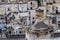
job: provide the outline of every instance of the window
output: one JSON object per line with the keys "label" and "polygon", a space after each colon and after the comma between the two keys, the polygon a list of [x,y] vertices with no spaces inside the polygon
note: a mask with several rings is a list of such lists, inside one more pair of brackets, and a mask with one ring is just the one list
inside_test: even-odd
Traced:
{"label": "window", "polygon": [[58,27],[60,27],[60,24],[58,24]]}
{"label": "window", "polygon": [[35,17],[31,18],[34,19],[34,18]]}
{"label": "window", "polygon": [[15,17],[16,16],[12,15],[12,19],[15,19]]}
{"label": "window", "polygon": [[45,10],[48,12],[50,10]]}
{"label": "window", "polygon": [[19,33],[22,33],[20,30]]}
{"label": "window", "polygon": [[60,23],[60,21],[57,22]]}
{"label": "window", "polygon": [[46,10],[47,14],[49,13],[49,10]]}
{"label": "window", "polygon": [[56,21],[56,17],[53,17],[52,19],[52,23],[55,24],[57,20]]}
{"label": "window", "polygon": [[4,20],[4,18],[2,17],[0,18]]}
{"label": "window", "polygon": [[56,14],[58,14],[58,10],[56,10]]}
{"label": "window", "polygon": [[32,6],[32,1],[31,4]]}
{"label": "window", "polygon": [[8,8],[8,11],[10,11],[10,8]]}
{"label": "window", "polygon": [[2,33],[2,30],[0,28],[0,33]]}
{"label": "window", "polygon": [[15,18],[15,16],[13,14],[10,18],[10,20],[14,20]]}
{"label": "window", "polygon": [[32,10],[32,7],[31,8]]}
{"label": "window", "polygon": [[57,6],[56,8],[56,14],[60,14],[60,13]]}
{"label": "window", "polygon": [[49,4],[47,3],[46,3],[47,5]]}
{"label": "window", "polygon": [[32,24],[36,23],[34,22],[36,21],[32,21]]}
{"label": "window", "polygon": [[7,16],[9,17],[11,14],[12,13],[8,13]]}
{"label": "window", "polygon": [[53,3],[56,3],[54,0]]}
{"label": "window", "polygon": [[54,4],[50,2],[49,4],[51,5]]}
{"label": "window", "polygon": [[11,31],[9,31],[9,34],[11,34]]}
{"label": "window", "polygon": [[26,24],[25,21],[24,24]]}

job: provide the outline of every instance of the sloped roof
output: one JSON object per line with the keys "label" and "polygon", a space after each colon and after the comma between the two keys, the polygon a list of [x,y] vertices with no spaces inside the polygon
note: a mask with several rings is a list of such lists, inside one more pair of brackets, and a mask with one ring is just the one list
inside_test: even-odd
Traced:
{"label": "sloped roof", "polygon": [[35,28],[40,29],[41,28],[45,28],[49,26],[43,22],[40,22],[36,24],[35,27]]}

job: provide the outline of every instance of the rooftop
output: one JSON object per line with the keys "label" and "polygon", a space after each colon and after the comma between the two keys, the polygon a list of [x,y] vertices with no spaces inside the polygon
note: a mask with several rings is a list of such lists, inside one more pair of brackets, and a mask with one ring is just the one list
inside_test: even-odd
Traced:
{"label": "rooftop", "polygon": [[49,26],[43,22],[38,22],[35,26],[35,28],[40,29],[41,28],[45,28]]}

